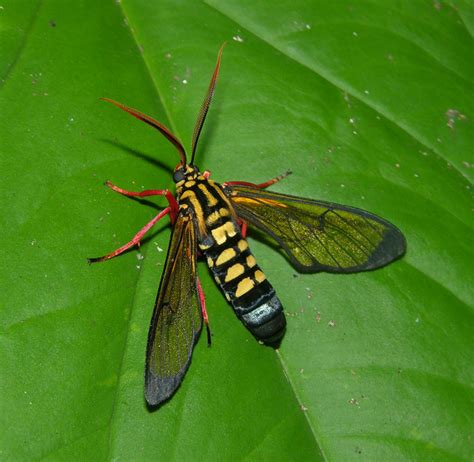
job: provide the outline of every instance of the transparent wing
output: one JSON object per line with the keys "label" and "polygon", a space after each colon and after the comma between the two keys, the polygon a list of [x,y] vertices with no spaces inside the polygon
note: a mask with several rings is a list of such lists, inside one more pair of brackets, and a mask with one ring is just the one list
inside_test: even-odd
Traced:
{"label": "transparent wing", "polygon": [[197,287],[196,261],[197,255],[196,233],[193,219],[188,215],[179,214],[174,226],[164,270],[162,276],[149,331],[146,360],[145,381],[145,395],[149,406],[155,406],[168,399],[178,388],[189,366],[193,349],[202,328],[202,312]]}
{"label": "transparent wing", "polygon": [[302,271],[354,272],[374,269],[385,265],[402,255],[406,249],[406,241],[400,230],[387,221],[364,210],[332,203],[301,198],[267,191],[249,186],[227,186],[225,189],[231,200],[239,217],[267,233],[276,240],[285,251],[296,268]]}

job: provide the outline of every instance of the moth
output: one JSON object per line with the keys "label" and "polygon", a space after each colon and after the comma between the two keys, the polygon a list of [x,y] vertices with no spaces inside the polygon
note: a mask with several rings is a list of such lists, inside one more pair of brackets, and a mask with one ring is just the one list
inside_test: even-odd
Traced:
{"label": "moth", "polygon": [[406,248],[406,241],[400,230],[384,219],[358,208],[271,192],[266,189],[287,176],[289,172],[259,184],[233,180],[219,185],[211,179],[209,171],[201,171],[194,163],[198,141],[212,100],[220,66],[223,47],[221,47],[210,83],[195,125],[189,159],[181,142],[163,124],[140,112],[110,99],[102,98],[156,129],[174,145],[181,159],[173,173],[176,191],[176,197],[167,189],[147,190],[136,192],[127,191],[107,181],[106,185],[118,193],[132,197],[164,196],[169,204],[136,234],[131,241],[105,256],[89,259],[90,263],[105,261],[138,244],[148,230],[166,215],[170,216],[172,231],[169,247],[148,334],[145,374],[145,397],[149,406],[154,407],[169,399],[179,387],[190,364],[193,350],[205,322],[209,345],[211,339],[204,297],[196,269],[198,255],[204,255],[217,283],[232,306],[237,316],[255,337],[266,345],[277,346],[284,335],[286,323],[282,305],[272,286],[250,250],[246,237],[247,224],[252,225],[270,236],[281,246],[296,269],[302,272],[326,271],[340,273],[371,270],[385,265],[402,255]]}

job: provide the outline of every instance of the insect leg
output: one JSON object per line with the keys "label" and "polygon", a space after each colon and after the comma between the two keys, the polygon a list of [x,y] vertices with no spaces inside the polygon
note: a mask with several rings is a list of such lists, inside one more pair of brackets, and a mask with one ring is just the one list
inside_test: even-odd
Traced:
{"label": "insect leg", "polygon": [[264,183],[256,184],[248,182],[235,181],[227,182],[223,183],[224,186],[250,186],[255,187],[260,189],[264,189],[276,183],[286,177],[293,172],[289,171],[288,171],[287,172],[265,182]]}
{"label": "insect leg", "polygon": [[197,287],[203,318],[203,319],[205,323],[207,332],[207,336],[208,346],[211,346],[211,333],[209,325],[209,321],[208,316],[205,305],[205,298],[199,278],[197,278]]}
{"label": "insect leg", "polygon": [[112,258],[124,252],[128,249],[135,245],[139,245],[141,240],[148,230],[162,218],[166,215],[171,212],[171,207],[166,207],[148,223],[135,235],[131,241],[112,252],[104,256],[96,258],[89,258],[88,261],[90,263],[94,263],[104,261]]}
{"label": "insect leg", "polygon": [[123,189],[115,185],[108,180],[104,184],[113,190],[123,195],[131,197],[143,197],[155,195],[165,195],[167,190],[146,190],[139,192],[133,192],[126,190]]}
{"label": "insect leg", "polygon": [[271,185],[272,185],[280,181],[292,173],[290,170],[289,170],[284,173],[274,178],[269,180],[266,182],[256,185],[259,188],[264,189]]}
{"label": "insect leg", "polygon": [[240,219],[239,222],[239,223],[241,230],[241,234],[244,239],[246,238],[247,228],[247,222],[245,221]]}
{"label": "insect leg", "polygon": [[207,170],[203,172],[202,174],[206,180],[207,179],[210,177],[211,173],[211,172]]}
{"label": "insect leg", "polygon": [[138,192],[133,192],[125,190],[115,185],[107,180],[104,184],[113,190],[123,195],[130,197],[145,197],[155,195],[165,196],[169,204],[170,208],[170,215],[172,223],[174,223],[176,218],[179,207],[177,202],[172,193],[168,189],[160,190],[146,190]]}

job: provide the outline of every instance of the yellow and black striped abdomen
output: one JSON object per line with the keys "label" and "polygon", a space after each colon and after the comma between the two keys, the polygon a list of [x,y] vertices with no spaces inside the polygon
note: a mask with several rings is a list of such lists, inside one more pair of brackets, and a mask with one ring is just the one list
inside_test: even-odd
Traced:
{"label": "yellow and black striped abdomen", "polygon": [[205,251],[209,267],[214,274],[216,280],[231,303],[237,315],[257,339],[269,344],[277,343],[282,337],[286,323],[281,303],[275,293],[273,288],[258,265],[248,246],[247,242],[241,235],[240,230],[236,229],[235,235],[227,237],[226,241],[221,245],[215,244]]}
{"label": "yellow and black striped abdomen", "polygon": [[231,303],[238,317],[257,339],[269,344],[276,344],[283,336],[286,323],[282,306],[273,288],[258,265],[249,248],[247,241],[242,237],[240,228],[235,221],[235,214],[229,201],[220,186],[210,180],[198,181],[194,184],[187,182],[190,188],[182,193],[180,202],[192,208],[197,221],[199,232],[199,247],[206,257],[209,266],[226,297]]}

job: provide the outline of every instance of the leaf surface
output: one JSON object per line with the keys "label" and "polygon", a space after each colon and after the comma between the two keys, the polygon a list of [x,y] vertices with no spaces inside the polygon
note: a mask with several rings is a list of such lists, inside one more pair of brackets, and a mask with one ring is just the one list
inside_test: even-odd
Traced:
{"label": "leaf surface", "polygon": [[[473,120],[472,9],[469,3],[406,1],[387,6],[375,1],[348,2],[190,2],[130,0],[101,2],[21,1],[2,2],[0,39],[0,143],[2,158],[4,229],[1,310],[0,448],[3,460],[379,460],[470,460],[472,456],[472,301],[472,205],[471,201]],[[202,262],[199,267],[213,333],[212,349],[203,337],[196,347],[191,367],[176,396],[156,412],[148,412],[143,399],[143,368],[147,331],[167,247],[170,227],[163,220],[139,248],[108,262],[88,267],[86,257],[102,255],[128,241],[166,202],[151,200],[142,205],[104,188],[106,178],[128,190],[172,187],[171,171],[179,160],[174,149],[152,129],[97,99],[105,96],[139,109],[167,125],[189,149],[194,122],[211,75],[218,48],[227,39],[220,78],[195,161],[218,181],[237,180],[260,182],[290,169],[294,174],[272,188],[276,191],[364,208],[395,223],[406,235],[409,250],[404,258],[379,271],[348,275],[296,273],[284,255],[258,234],[250,232],[251,247],[286,308],[289,328],[279,352],[260,346],[239,323]]]}

